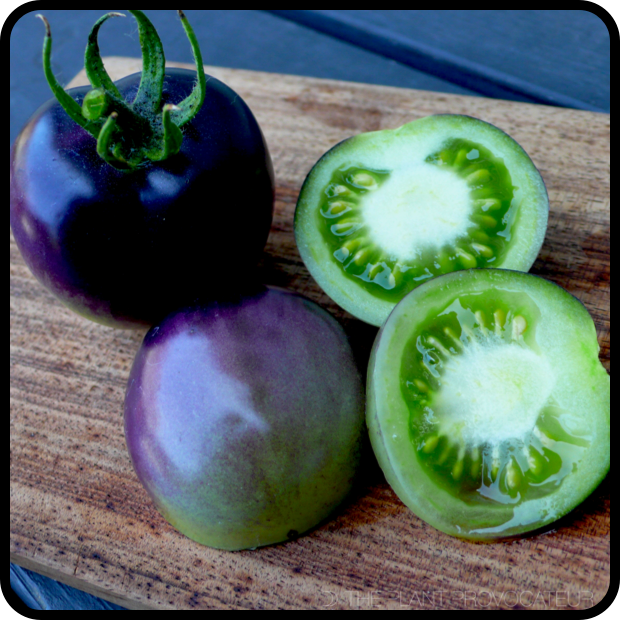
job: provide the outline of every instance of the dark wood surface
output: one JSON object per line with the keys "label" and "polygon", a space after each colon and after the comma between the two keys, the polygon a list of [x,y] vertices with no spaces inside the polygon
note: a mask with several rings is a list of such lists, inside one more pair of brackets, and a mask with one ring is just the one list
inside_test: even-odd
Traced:
{"label": "dark wood surface", "polygon": [[[174,530],[156,512],[134,474],[124,445],[121,412],[127,374],[143,333],[110,330],[90,323],[68,312],[34,281],[10,240],[11,562],[131,608],[184,609],[466,609],[550,609],[589,608],[601,601],[610,585],[610,484],[604,483],[586,502],[547,533],[508,544],[474,545],[440,534],[408,511],[385,483],[372,458],[367,464],[357,495],[329,523],[297,541],[253,552],[225,553],[197,545]],[[603,363],[609,368],[609,115],[419,91],[214,68],[206,69],[236,89],[254,110],[271,148],[277,177],[276,215],[262,266],[263,281],[301,292],[324,306],[344,324],[363,364],[376,331],[340,311],[318,288],[299,259],[292,232],[293,213],[299,189],[308,170],[323,152],[350,134],[399,125],[427,114],[446,112],[470,114],[496,124],[512,135],[530,154],[547,182],[551,204],[550,231],[533,271],[564,286],[584,302],[596,321]],[[116,58],[107,64],[115,77],[137,70],[137,63]]]}

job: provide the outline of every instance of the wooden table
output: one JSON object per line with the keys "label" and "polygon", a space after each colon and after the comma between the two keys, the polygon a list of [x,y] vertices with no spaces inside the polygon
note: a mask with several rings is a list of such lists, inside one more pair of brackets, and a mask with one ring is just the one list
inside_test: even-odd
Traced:
{"label": "wooden table", "polygon": [[[608,481],[549,533],[507,544],[474,545],[448,537],[415,518],[387,486],[373,460],[366,464],[359,493],[331,522],[297,541],[252,552],[226,553],[200,546],[179,534],[158,515],[133,472],[123,438],[122,407],[126,377],[144,332],[116,331],[87,322],[64,309],[30,276],[11,237],[10,254],[10,404],[11,561],[130,608],[185,609],[563,609],[592,607],[604,597],[610,584],[610,506]],[[327,149],[353,133],[397,126],[422,116],[444,112],[470,114],[494,123],[512,135],[533,158],[549,188],[551,212],[547,240],[532,271],[559,283],[584,302],[596,321],[603,363],[610,368],[609,304],[609,115],[412,90],[206,67],[208,71],[237,90],[255,112],[270,146],[277,177],[276,215],[262,266],[263,281],[301,292],[330,310],[345,327],[363,364],[377,330],[346,315],[321,292],[299,259],[293,236],[293,215],[298,191],[308,170]],[[107,66],[115,79],[140,68],[136,60],[108,59]]]}

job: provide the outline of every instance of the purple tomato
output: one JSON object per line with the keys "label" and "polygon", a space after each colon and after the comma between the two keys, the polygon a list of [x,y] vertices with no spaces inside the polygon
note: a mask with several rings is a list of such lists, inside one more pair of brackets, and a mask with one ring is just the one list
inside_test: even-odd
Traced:
{"label": "purple tomato", "polygon": [[125,406],[125,437],[137,475],[164,517],[181,532],[204,545],[231,550],[253,548],[289,540],[320,524],[345,498],[352,487],[365,430],[363,386],[345,332],[331,315],[306,298],[277,289],[264,289],[233,303],[217,303],[176,312],[149,331],[137,356],[129,380]]}
{"label": "purple tomato", "polygon": [[[148,116],[155,129],[140,125],[138,114],[146,108],[141,74],[135,74],[113,84],[95,71],[94,86],[68,90],[69,98],[77,102],[76,122],[55,99],[44,105],[25,126],[10,152],[10,223],[19,249],[35,277],[70,308],[95,321],[123,328],[152,323],[183,304],[211,298],[251,276],[264,248],[272,220],[274,193],[273,170],[265,139],[251,111],[238,94],[212,76],[202,83],[204,102],[189,122],[185,116],[182,131],[164,115],[179,108],[167,104],[192,103],[200,84],[196,71],[165,69],[161,68],[162,91]],[[167,159],[132,162],[132,167],[118,168],[138,140],[136,127],[148,133],[149,158],[153,156],[155,137],[163,135],[166,119],[169,123],[172,144]],[[107,108],[108,120],[86,121],[78,116],[84,99],[96,95],[88,107],[89,119]],[[132,11],[140,26],[141,39],[157,35],[141,11]],[[91,133],[104,135],[108,129],[119,144],[95,139]],[[114,125],[125,119],[128,126],[125,135]],[[65,97],[57,83],[56,96]],[[110,14],[99,21],[96,30]]]}

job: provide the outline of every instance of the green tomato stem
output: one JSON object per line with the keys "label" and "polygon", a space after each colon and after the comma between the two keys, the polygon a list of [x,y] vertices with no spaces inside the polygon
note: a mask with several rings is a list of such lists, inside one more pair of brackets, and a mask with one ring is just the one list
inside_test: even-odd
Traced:
{"label": "green tomato stem", "polygon": [[97,21],[90,32],[85,53],[85,72],[93,88],[86,96],[81,106],[64,90],[53,74],[51,63],[52,38],[50,24],[43,15],[36,15],[44,22],[46,30],[43,49],[43,63],[45,75],[52,92],[69,117],[98,140],[97,153],[110,165],[120,170],[128,171],[141,167],[149,161],[160,161],[170,158],[180,151],[183,139],[180,127],[190,122],[202,107],[206,94],[206,80],[201,53],[196,36],[183,11],[178,11],[184,29],[190,42],[197,69],[197,82],[188,98],[177,104],[168,104],[162,107],[163,88],[165,77],[165,58],[162,43],[153,25],[141,10],[128,10],[138,23],[143,60],[143,71],[137,95],[132,104],[127,103],[105,69],[100,52],[98,37],[101,26],[112,17],[125,16],[120,13],[108,13]]}

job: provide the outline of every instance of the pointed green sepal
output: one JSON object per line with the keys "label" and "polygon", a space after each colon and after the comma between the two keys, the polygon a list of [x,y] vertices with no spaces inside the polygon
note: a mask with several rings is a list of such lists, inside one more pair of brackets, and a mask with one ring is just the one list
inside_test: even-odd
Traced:
{"label": "pointed green sepal", "polygon": [[108,117],[101,130],[97,142],[97,152],[100,157],[115,168],[123,169],[126,165],[124,162],[119,161],[113,152],[115,144],[115,135],[117,131],[117,124],[118,114],[114,112]]}
{"label": "pointed green sepal", "polygon": [[179,15],[192,49],[197,71],[197,82],[191,94],[183,101],[177,105],[177,109],[173,113],[173,120],[177,126],[182,127],[193,119],[203,105],[206,94],[206,79],[201,51],[195,34],[187,18],[182,10],[178,10]]}
{"label": "pointed green sepal", "polygon": [[125,17],[125,15],[118,13],[108,13],[102,17],[96,22],[91,31],[89,36],[85,54],[85,70],[88,78],[93,88],[105,90],[122,100],[122,96],[105,69],[100,53],[98,42],[98,34],[101,27],[106,21],[112,17]]}
{"label": "pointed green sepal", "polygon": [[108,118],[102,128],[97,143],[97,149],[98,155],[113,167],[121,171],[126,172],[136,169],[143,163],[143,157],[136,158],[127,157],[123,150],[122,142],[119,139],[121,131],[118,124],[119,116],[115,111]]}
{"label": "pointed green sepal", "polygon": [[43,66],[46,79],[54,95],[59,103],[72,120],[89,132],[93,137],[98,138],[102,123],[95,123],[89,120],[82,115],[82,108],[64,89],[57,80],[53,72],[51,65],[52,38],[50,25],[47,19],[42,15],[36,15],[44,22],[46,31],[43,48]]}
{"label": "pointed green sepal", "polygon": [[143,59],[142,77],[138,92],[132,107],[137,111],[142,111],[147,114],[157,114],[161,109],[161,103],[165,73],[165,57],[162,43],[153,25],[143,12],[139,10],[128,10],[134,17],[138,23],[140,41],[142,49]]}
{"label": "pointed green sepal", "polygon": [[147,155],[150,160],[155,161],[162,161],[179,152],[183,139],[183,135],[178,126],[176,126],[172,120],[172,115],[178,108],[170,103],[164,106],[162,117],[163,134],[161,147],[149,152]]}

